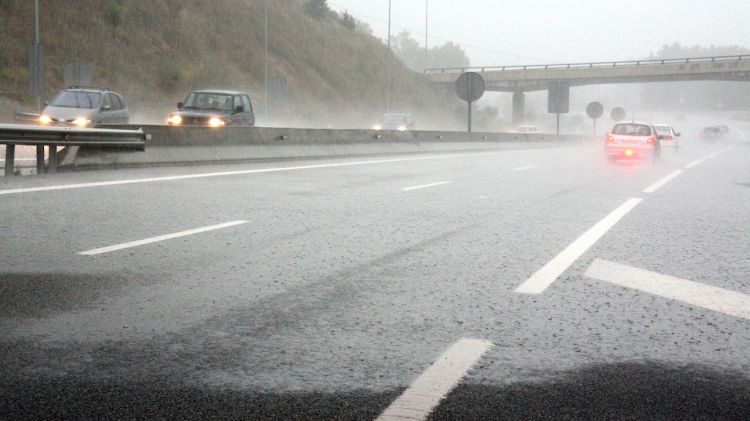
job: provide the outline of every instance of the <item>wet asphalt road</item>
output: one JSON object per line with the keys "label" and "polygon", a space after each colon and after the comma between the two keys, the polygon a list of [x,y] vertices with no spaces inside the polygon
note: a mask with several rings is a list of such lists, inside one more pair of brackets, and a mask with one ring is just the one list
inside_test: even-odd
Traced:
{"label": "wet asphalt road", "polygon": [[[679,152],[666,149],[660,162],[606,162],[597,143],[492,153],[388,157],[362,165],[325,166],[375,160],[379,158],[94,172],[1,181],[0,190],[221,172],[219,176],[0,194],[0,418],[213,419],[374,419],[450,346],[462,338],[484,339],[493,344],[431,415],[432,419],[627,419],[662,418],[747,419],[750,415],[750,320],[584,276],[596,258],[750,295],[750,143],[707,144],[687,135]],[[521,294],[514,290],[600,220],[631,198],[644,199],[579,257],[541,294]],[[240,220],[236,225],[89,256],[77,253]],[[651,194],[643,191],[674,171],[683,171]],[[308,165],[318,167],[238,174],[232,172]]]}

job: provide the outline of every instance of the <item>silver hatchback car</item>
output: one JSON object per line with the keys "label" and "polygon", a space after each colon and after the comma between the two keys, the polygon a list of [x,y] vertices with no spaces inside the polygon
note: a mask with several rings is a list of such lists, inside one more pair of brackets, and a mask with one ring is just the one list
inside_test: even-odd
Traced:
{"label": "silver hatchback car", "polygon": [[60,92],[51,103],[47,104],[37,122],[42,125],[59,125],[79,127],[93,127],[103,124],[129,124],[130,115],[128,107],[120,94],[106,89],[75,87]]}

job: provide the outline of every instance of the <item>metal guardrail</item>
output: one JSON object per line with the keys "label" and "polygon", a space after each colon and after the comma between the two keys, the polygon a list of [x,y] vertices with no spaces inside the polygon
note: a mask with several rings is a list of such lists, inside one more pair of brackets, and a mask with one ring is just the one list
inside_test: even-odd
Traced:
{"label": "metal guardrail", "polygon": [[5,176],[10,176],[14,174],[15,146],[20,145],[37,146],[37,172],[44,171],[44,147],[49,147],[49,165],[47,169],[50,173],[56,172],[57,164],[57,148],[61,146],[87,146],[132,149],[143,151],[150,136],[144,133],[142,129],[132,130],[92,129],[55,126],[42,126],[2,124],[0,128],[0,144],[6,145],[5,164]]}
{"label": "metal guardrail", "polygon": [[462,72],[473,71],[484,72],[489,70],[494,71],[522,70],[543,69],[570,69],[620,67],[631,67],[676,64],[705,63],[750,60],[750,55],[735,55],[731,56],[724,56],[672,59],[638,60],[582,63],[556,64],[521,65],[503,66],[467,67],[437,68],[429,68],[425,70],[425,74],[464,73]]}
{"label": "metal guardrail", "polygon": [[38,119],[40,115],[35,113],[21,112],[16,111],[14,114],[14,120],[16,121],[29,122],[37,122]]}

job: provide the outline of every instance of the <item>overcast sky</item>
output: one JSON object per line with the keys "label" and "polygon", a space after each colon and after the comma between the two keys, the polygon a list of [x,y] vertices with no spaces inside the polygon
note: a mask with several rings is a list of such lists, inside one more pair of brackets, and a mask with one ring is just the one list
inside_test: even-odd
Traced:
{"label": "overcast sky", "polygon": [[[630,0],[624,1],[594,0],[429,0],[429,44],[441,44],[448,40],[462,44],[475,65],[530,64],[544,62],[579,62],[635,59],[644,57],[666,43],[680,42],[684,45],[739,45],[750,48],[750,0]],[[329,5],[335,10],[346,10],[371,26],[377,36],[385,38],[387,32],[388,0],[329,0]],[[407,28],[423,45],[425,26],[425,0],[393,0],[393,35]]]}

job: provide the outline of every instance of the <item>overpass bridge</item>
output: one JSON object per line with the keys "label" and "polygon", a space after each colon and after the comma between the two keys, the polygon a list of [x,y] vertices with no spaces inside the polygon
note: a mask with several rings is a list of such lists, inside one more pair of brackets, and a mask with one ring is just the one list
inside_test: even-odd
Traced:
{"label": "overpass bridge", "polygon": [[[513,92],[513,123],[519,123],[523,120],[524,92],[549,90],[553,87],[563,86],[566,91],[569,87],[604,84],[692,81],[750,81],[750,55],[729,56],[652,60],[639,60],[583,63],[454,68],[434,68],[425,70],[427,77],[434,84],[451,87],[461,73],[471,71],[480,73],[484,77],[488,91]],[[567,98],[567,91],[563,96]]]}

